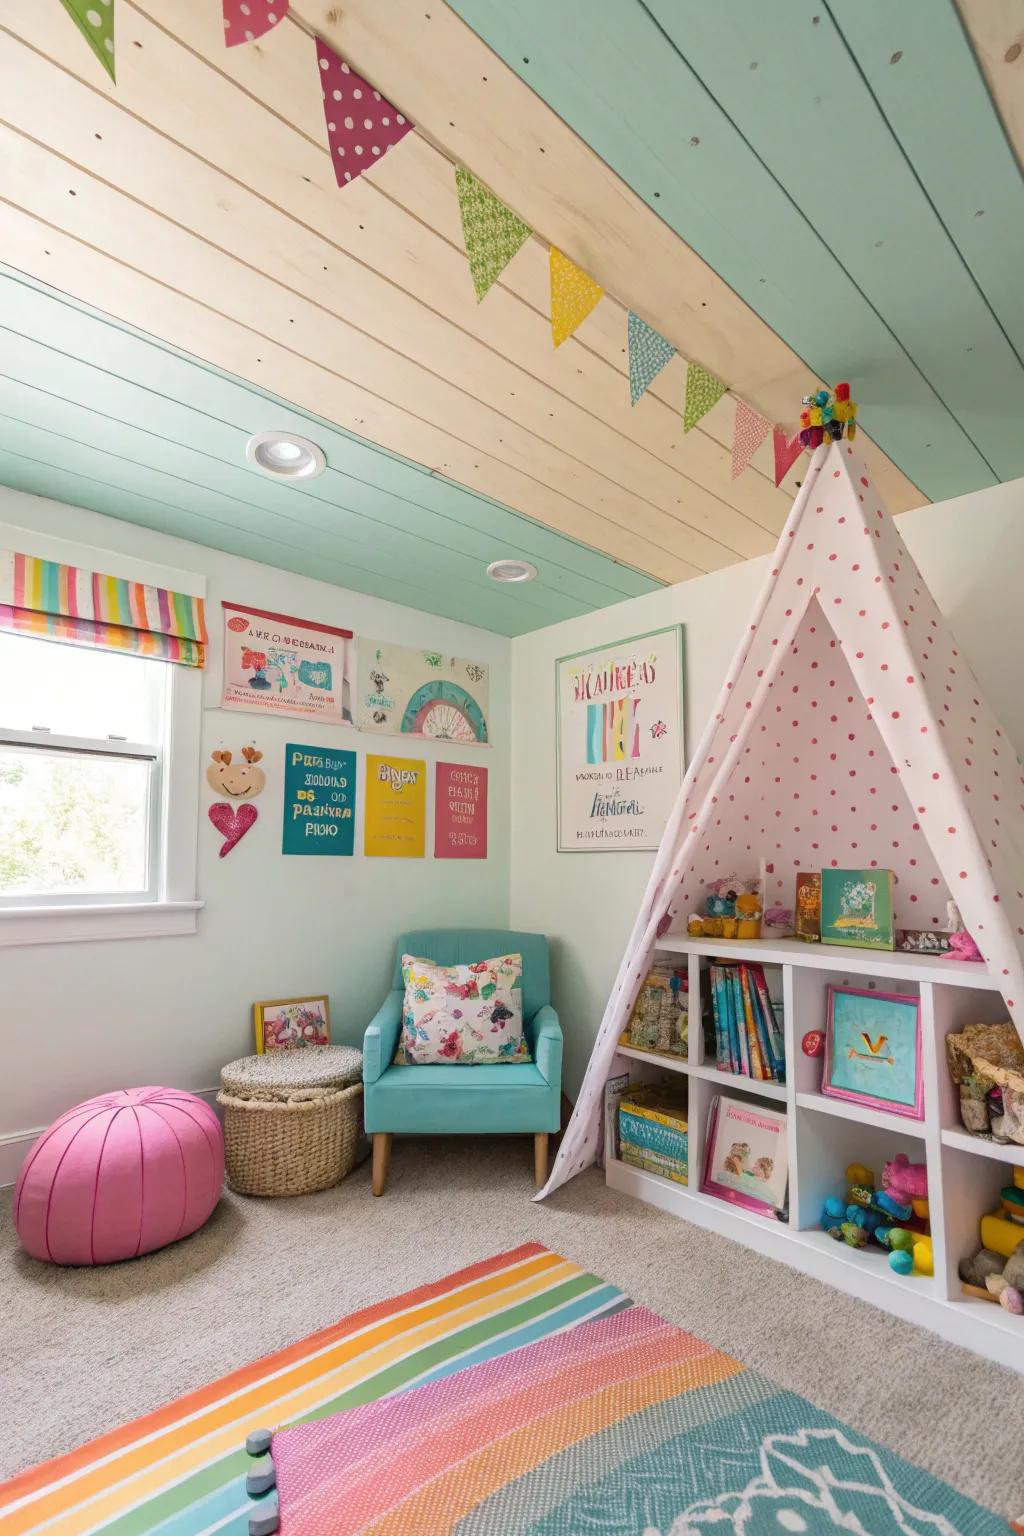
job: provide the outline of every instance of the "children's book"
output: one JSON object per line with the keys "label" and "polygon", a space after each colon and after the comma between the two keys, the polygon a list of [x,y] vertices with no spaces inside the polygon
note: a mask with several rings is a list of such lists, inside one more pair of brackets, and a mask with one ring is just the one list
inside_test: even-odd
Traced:
{"label": "children's book", "polygon": [[759,1016],[767,1036],[773,1076],[776,1081],[781,1083],[785,1081],[785,1058],[783,1036],[776,1015],[776,1007],[770,996],[763,969],[758,965],[750,968],[758,1005]]}
{"label": "children's book", "polygon": [[709,1115],[701,1190],[773,1218],[785,1204],[788,1184],[787,1118],[784,1112],[721,1095],[714,1100]]}
{"label": "children's book", "polygon": [[891,870],[855,870],[825,869],[821,876],[821,941],[849,946],[893,950],[895,946],[893,910],[893,892],[894,876]]}
{"label": "children's book", "polygon": [[740,970],[741,980],[749,1023],[748,1027],[752,1030],[757,1047],[758,1069],[756,1076],[762,1080],[773,1080],[775,1075],[773,1056],[767,1028],[761,1014],[754,976],[754,968],[741,963]]}
{"label": "children's book", "polygon": [[821,874],[817,872],[800,872],[796,878],[795,915],[795,937],[809,941],[819,941],[821,937]]}
{"label": "children's book", "polygon": [[628,1072],[608,1079],[604,1087],[603,1143],[601,1150],[601,1156],[597,1159],[599,1166],[605,1166],[608,1159],[615,1160],[618,1155],[618,1105],[629,1084]]}

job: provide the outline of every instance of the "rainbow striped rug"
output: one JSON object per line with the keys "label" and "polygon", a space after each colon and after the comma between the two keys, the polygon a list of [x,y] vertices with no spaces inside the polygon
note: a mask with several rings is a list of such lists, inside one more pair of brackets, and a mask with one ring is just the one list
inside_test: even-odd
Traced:
{"label": "rainbow striped rug", "polygon": [[21,1475],[0,1488],[0,1529],[5,1535],[242,1536],[261,1503],[245,1495],[245,1435],[257,1427],[272,1427],[282,1536],[520,1536],[613,1536],[777,1536],[843,1533],[865,1536],[1008,1536],[1008,1524],[925,1473],[630,1300],[617,1290],[539,1245],[527,1245],[373,1307],[73,1452]]}

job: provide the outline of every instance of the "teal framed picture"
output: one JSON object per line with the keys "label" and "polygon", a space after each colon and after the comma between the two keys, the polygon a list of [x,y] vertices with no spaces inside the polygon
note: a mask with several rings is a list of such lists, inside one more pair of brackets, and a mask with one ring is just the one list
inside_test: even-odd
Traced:
{"label": "teal framed picture", "polygon": [[921,1057],[920,1005],[919,997],[837,986],[829,986],[822,1088],[823,1095],[855,1101],[892,1113],[923,1120],[924,1108]]}

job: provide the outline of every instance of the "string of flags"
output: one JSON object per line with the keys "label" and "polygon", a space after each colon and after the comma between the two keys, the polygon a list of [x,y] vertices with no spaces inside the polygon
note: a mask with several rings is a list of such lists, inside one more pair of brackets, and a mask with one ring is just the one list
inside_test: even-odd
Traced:
{"label": "string of flags", "polygon": [[[319,37],[313,37],[323,100],[328,147],[337,184],[344,188],[388,153],[415,125]],[[849,399],[849,385],[839,384],[833,396],[825,389],[804,398],[799,430],[793,433],[757,412],[742,399],[736,398],[731,471],[733,481],[746,470],[755,452],[771,433],[776,487],[802,453],[829,436],[856,435],[856,404]],[[481,301],[534,231],[463,166],[454,172],[464,244],[477,302]],[[604,296],[604,288],[553,244],[549,250],[551,331],[556,349],[571,337]],[[636,405],[677,352],[677,348],[647,322],[629,310],[627,325],[628,370],[631,405]],[[263,37],[289,15],[290,0],[221,0],[226,47],[240,46]],[[59,0],[115,84],[114,0]],[[686,361],[683,432],[688,434],[728,392],[728,386],[698,362]]]}

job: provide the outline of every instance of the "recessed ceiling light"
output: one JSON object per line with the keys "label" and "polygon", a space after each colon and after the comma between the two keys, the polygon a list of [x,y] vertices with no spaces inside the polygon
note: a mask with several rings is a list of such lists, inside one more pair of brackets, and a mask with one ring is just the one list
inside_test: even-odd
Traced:
{"label": "recessed ceiling light", "polygon": [[255,434],[246,444],[246,455],[261,471],[276,478],[293,479],[308,479],[322,474],[326,467],[325,455],[319,447],[307,439],[288,433],[272,431]]}
{"label": "recessed ceiling light", "polygon": [[538,574],[537,568],[529,562],[513,559],[499,559],[489,564],[486,569],[486,573],[494,582],[515,584],[533,580]]}

